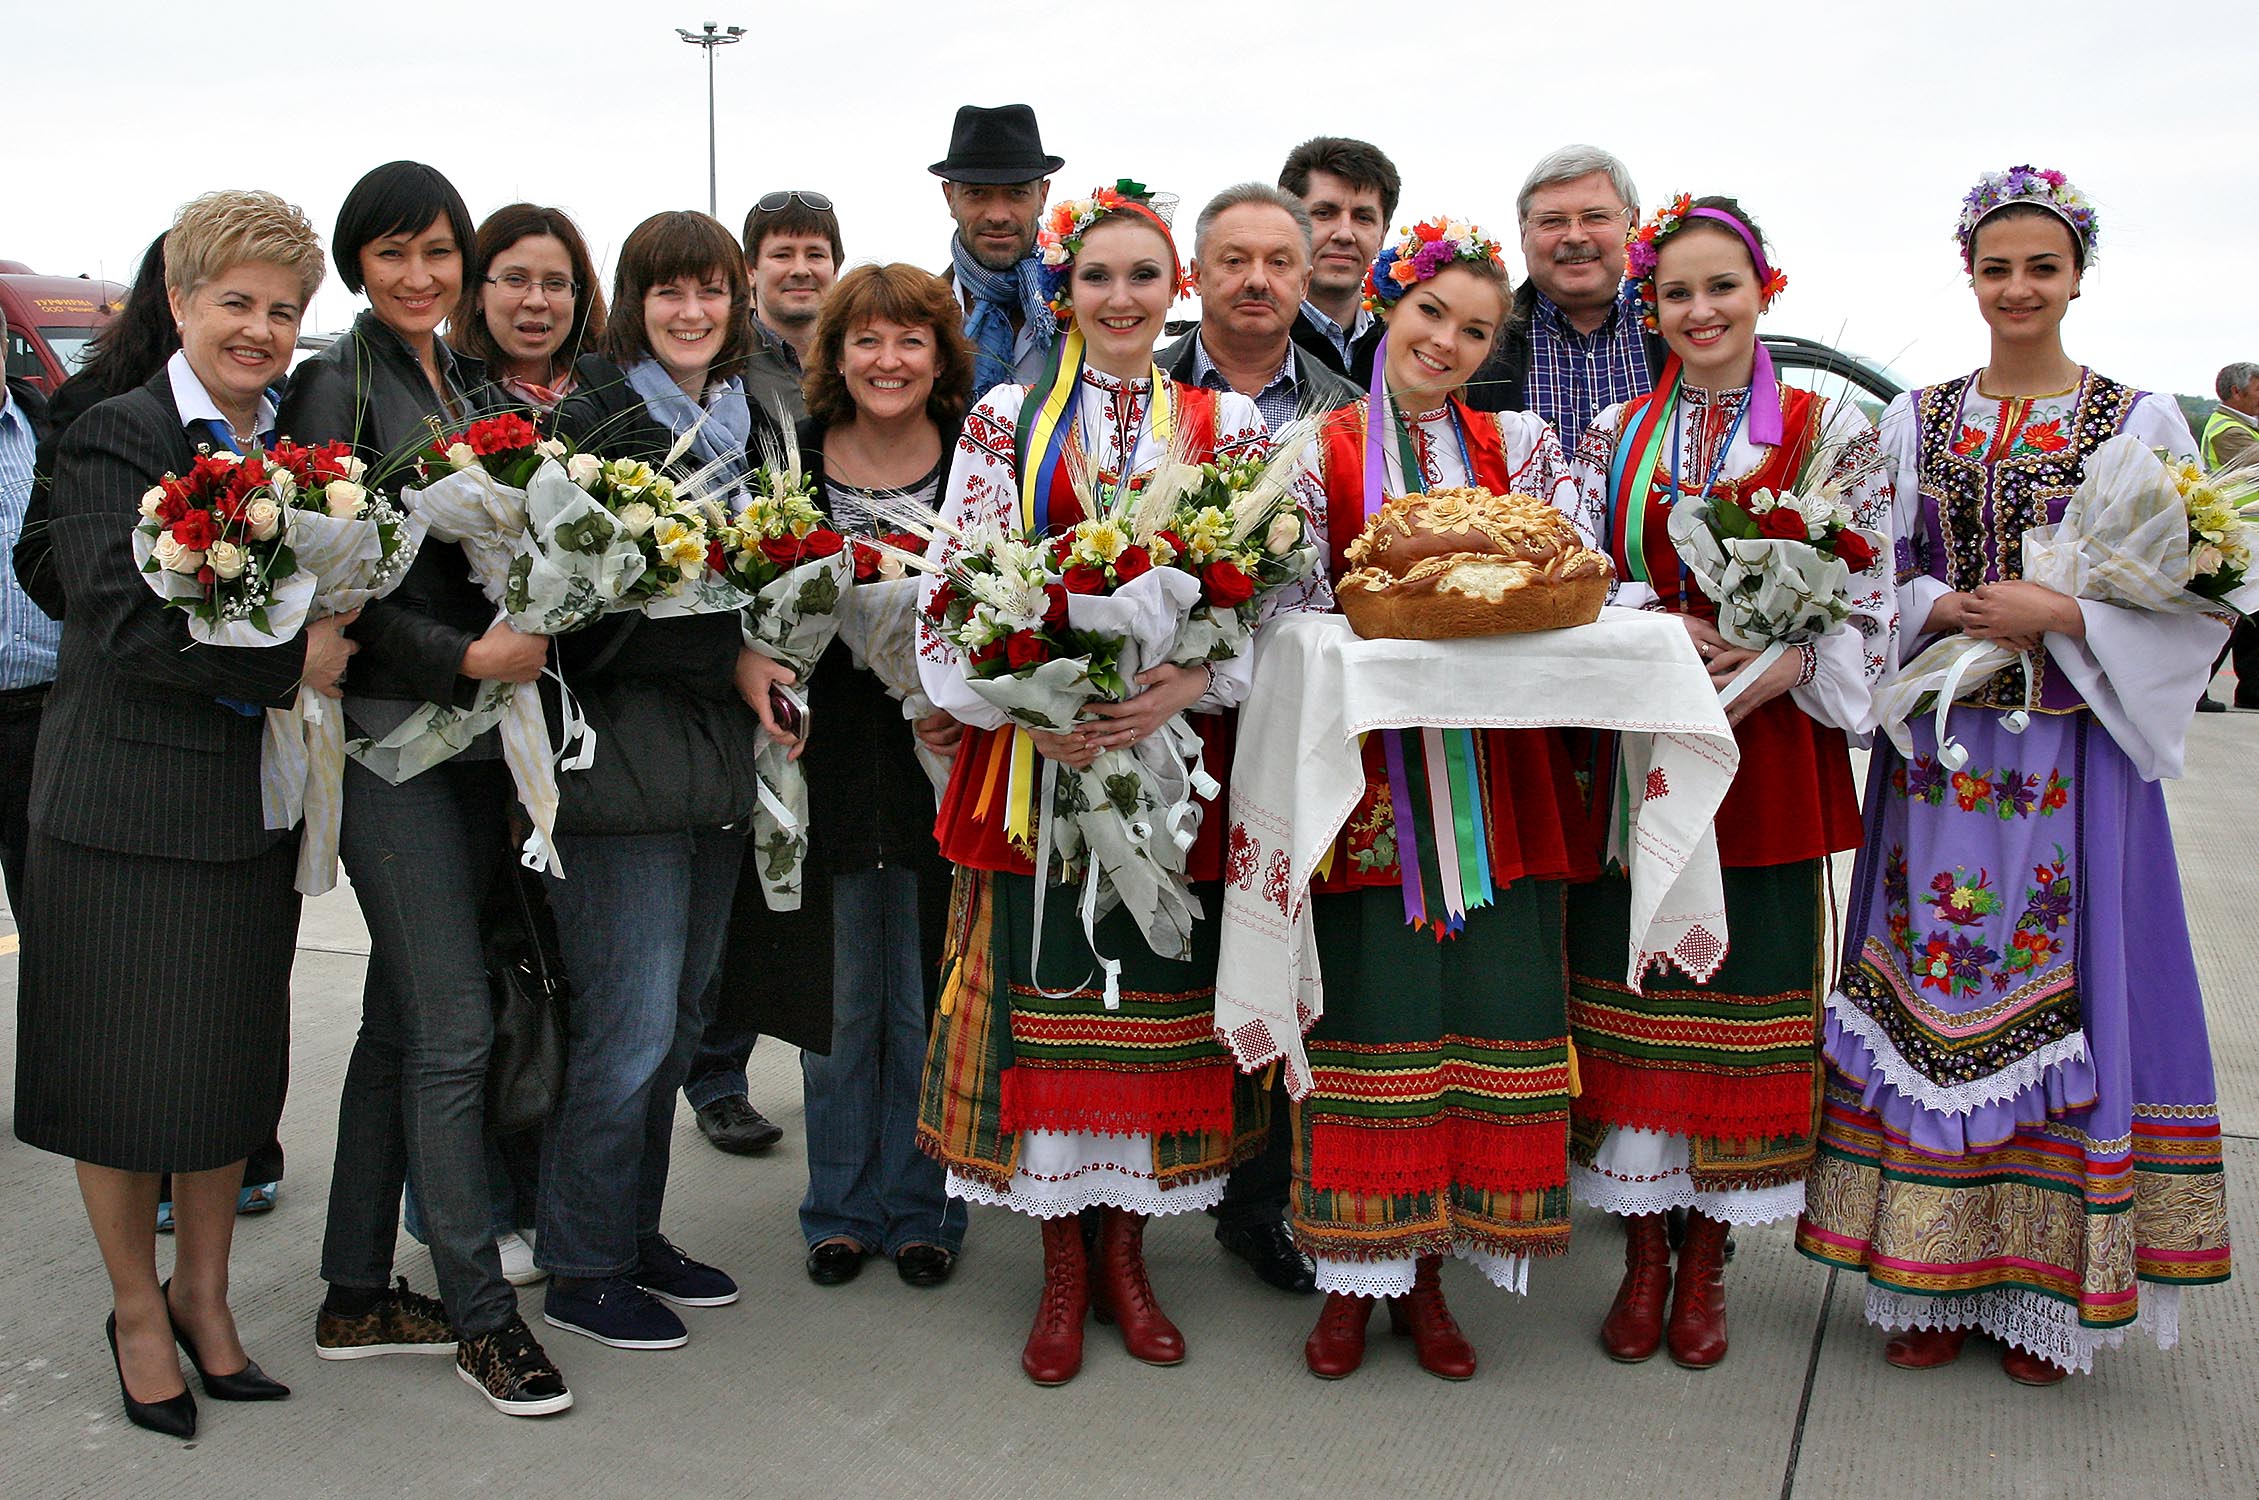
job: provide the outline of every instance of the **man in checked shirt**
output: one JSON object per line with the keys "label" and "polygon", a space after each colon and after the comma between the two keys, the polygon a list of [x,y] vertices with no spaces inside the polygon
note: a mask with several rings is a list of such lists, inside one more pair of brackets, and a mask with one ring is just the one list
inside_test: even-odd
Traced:
{"label": "man in checked shirt", "polygon": [[1510,327],[1467,389],[1466,400],[1476,410],[1530,410],[1554,426],[1565,450],[1572,451],[1599,410],[1648,392],[1665,356],[1660,339],[1642,329],[1636,308],[1621,303],[1625,235],[1638,218],[1638,192],[1620,160],[1590,145],[1570,145],[1548,155],[1534,167],[1518,194],[1517,209],[1527,275],[1516,294]]}

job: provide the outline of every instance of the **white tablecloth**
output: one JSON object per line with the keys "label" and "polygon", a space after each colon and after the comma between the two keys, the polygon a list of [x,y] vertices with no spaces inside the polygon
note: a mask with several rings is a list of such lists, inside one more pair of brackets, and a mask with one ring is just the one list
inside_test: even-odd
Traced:
{"label": "white tablecloth", "polygon": [[1243,706],[1233,762],[1223,925],[1215,1007],[1217,1031],[1246,1071],[1282,1058],[1290,1093],[1302,1098],[1310,1084],[1301,1035],[1323,1012],[1323,988],[1306,898],[1313,873],[1365,789],[1359,735],[1412,726],[1467,728],[1595,727],[1619,732],[1629,829],[1609,852],[1628,867],[1633,888],[1627,979],[1634,986],[1666,959],[1698,982],[1714,974],[1726,955],[1727,931],[1712,820],[1736,772],[1740,752],[1685,627],[1665,614],[1608,607],[1593,625],[1564,630],[1453,641],[1360,640],[1342,615],[1305,613],[1277,617],[1257,638],[1253,690]]}

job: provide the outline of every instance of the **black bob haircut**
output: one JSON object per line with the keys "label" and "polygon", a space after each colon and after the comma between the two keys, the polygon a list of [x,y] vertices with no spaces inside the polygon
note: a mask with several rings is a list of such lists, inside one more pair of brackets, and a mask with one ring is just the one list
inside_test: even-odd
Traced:
{"label": "black bob haircut", "polygon": [[342,281],[354,294],[364,291],[359,256],[368,243],[391,234],[418,234],[438,219],[446,218],[462,256],[469,257],[476,240],[475,224],[459,192],[437,168],[404,159],[384,164],[366,173],[349,192],[340,209],[332,238],[333,256]]}

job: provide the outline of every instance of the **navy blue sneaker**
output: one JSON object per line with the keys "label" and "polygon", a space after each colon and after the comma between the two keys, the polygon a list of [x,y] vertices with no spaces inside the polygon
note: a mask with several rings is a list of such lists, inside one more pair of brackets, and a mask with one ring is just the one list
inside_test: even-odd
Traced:
{"label": "navy blue sneaker", "polygon": [[653,1296],[679,1306],[712,1307],[735,1303],[741,1294],[737,1285],[725,1272],[690,1258],[663,1235],[655,1235],[639,1240],[639,1265],[630,1278],[636,1285]]}
{"label": "navy blue sneaker", "polygon": [[629,1279],[617,1277],[582,1284],[568,1291],[553,1281],[545,1296],[544,1320],[552,1326],[586,1336],[608,1346],[625,1349],[668,1349],[680,1347],[689,1341],[686,1328],[678,1317]]}

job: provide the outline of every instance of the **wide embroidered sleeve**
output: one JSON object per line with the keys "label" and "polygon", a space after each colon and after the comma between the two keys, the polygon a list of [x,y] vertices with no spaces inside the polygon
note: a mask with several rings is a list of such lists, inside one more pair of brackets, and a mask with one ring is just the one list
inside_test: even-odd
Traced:
{"label": "wide embroidered sleeve", "polygon": [[1942,576],[1942,561],[1931,557],[1927,534],[1922,522],[1919,419],[1914,406],[1918,391],[1900,394],[1886,409],[1879,423],[1878,439],[1891,489],[1893,567],[1899,624],[1894,643],[1893,669],[1911,659],[1935,639],[1923,629],[1935,602],[1952,589]]}
{"label": "wide embroidered sleeve", "polygon": [[[969,413],[956,440],[951,468],[941,494],[940,515],[946,526],[962,532],[985,526],[1012,527],[1019,501],[1015,457],[1015,431],[1026,388],[1013,384],[994,387]],[[921,590],[918,647],[920,683],[928,699],[963,723],[988,730],[1003,726],[1006,715],[969,688],[960,654],[940,636],[923,609],[938,589],[938,580],[929,574]],[[929,558],[944,565],[960,550],[962,543],[945,531],[936,535],[926,552]]]}
{"label": "wide embroidered sleeve", "polygon": [[1590,547],[1593,543],[1583,495],[1568,457],[1552,424],[1528,412],[1502,412],[1488,415],[1498,425],[1509,466],[1513,491],[1547,502],[1565,514],[1577,528],[1581,539]]}
{"label": "wide embroidered sleeve", "polygon": [[[1609,468],[1620,436],[1626,408],[1620,403],[1602,410],[1579,441],[1570,469],[1576,492],[1577,525],[1588,546],[1606,554],[1610,548],[1611,522],[1608,512],[1607,484]],[[1658,597],[1649,585],[1618,577],[1611,585],[1608,603],[1641,609],[1655,603]]]}
{"label": "wide embroidered sleeve", "polygon": [[1892,488],[1878,433],[1859,409],[1849,401],[1831,401],[1826,406],[1820,440],[1822,452],[1831,456],[1826,482],[1837,490],[1856,527],[1879,534],[1884,542],[1868,569],[1851,574],[1849,586],[1850,615],[1844,626],[1815,642],[1812,679],[1792,689],[1793,700],[1810,716],[1857,736],[1872,728],[1874,689],[1891,667],[1900,608],[1893,579],[1895,523]]}
{"label": "wide embroidered sleeve", "polygon": [[[2228,631],[2226,621],[2203,613],[2165,614],[2080,599],[2086,634],[2082,641],[2050,632],[2044,638],[2047,650],[2145,780],[2176,778],[2183,773],[2186,731]],[[2144,443],[2183,458],[2195,457],[2195,443],[2172,396],[2148,395],[2133,408],[2123,429]]]}

